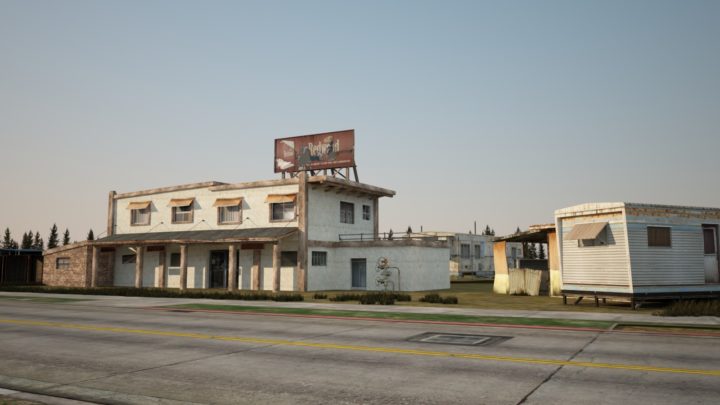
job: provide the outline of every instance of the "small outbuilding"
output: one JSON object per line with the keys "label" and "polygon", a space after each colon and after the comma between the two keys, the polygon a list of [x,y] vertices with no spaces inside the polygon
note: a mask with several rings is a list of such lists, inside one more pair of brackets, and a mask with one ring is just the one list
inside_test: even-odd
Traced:
{"label": "small outbuilding", "polygon": [[583,204],[555,211],[563,295],[618,296],[626,297],[633,301],[651,298],[666,299],[692,296],[707,297],[720,295],[720,273],[718,267],[718,228],[720,224],[720,208],[708,208],[631,203],[620,202]]}

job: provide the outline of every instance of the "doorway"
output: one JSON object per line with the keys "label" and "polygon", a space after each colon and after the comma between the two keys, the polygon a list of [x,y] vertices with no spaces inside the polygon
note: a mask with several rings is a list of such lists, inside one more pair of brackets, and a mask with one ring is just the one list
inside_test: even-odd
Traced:
{"label": "doorway", "polygon": [[227,288],[228,264],[228,250],[210,251],[210,288]]}
{"label": "doorway", "polygon": [[718,229],[717,225],[703,225],[704,258],[705,277],[706,283],[720,283],[720,272],[718,266]]}
{"label": "doorway", "polygon": [[366,259],[351,259],[351,269],[352,273],[351,278],[351,287],[354,289],[367,289],[366,284],[367,268]]}

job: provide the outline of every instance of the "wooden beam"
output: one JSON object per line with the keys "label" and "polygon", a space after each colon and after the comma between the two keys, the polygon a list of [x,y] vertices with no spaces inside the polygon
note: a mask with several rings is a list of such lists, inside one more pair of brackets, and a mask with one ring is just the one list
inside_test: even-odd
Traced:
{"label": "wooden beam", "polygon": [[280,260],[281,262],[281,247],[279,242],[273,245],[273,263],[272,261],[273,269],[273,291],[278,292],[280,289],[281,266]]}
{"label": "wooden beam", "polygon": [[230,244],[228,247],[228,270],[227,285],[228,291],[233,292],[237,290],[237,250],[235,244]]}
{"label": "wooden beam", "polygon": [[187,260],[188,244],[180,244],[180,283],[179,287],[181,291],[187,290]]}
{"label": "wooden beam", "polygon": [[260,290],[260,281],[261,271],[260,273],[261,265],[261,255],[262,251],[257,249],[253,251],[253,263],[251,269],[251,290]]}
{"label": "wooden beam", "polygon": [[135,273],[135,288],[142,288],[143,284],[143,273],[144,247],[140,246],[137,246],[136,249]]}

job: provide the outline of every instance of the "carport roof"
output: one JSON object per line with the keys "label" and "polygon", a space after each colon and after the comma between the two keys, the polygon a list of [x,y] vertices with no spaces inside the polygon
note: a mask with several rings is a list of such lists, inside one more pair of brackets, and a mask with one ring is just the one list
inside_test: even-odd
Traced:
{"label": "carport roof", "polygon": [[495,241],[518,242],[541,243],[548,243],[548,238],[547,234],[550,233],[555,232],[555,224],[544,224],[542,225],[532,225],[529,230],[505,236],[497,237],[494,239]]}
{"label": "carport roof", "polygon": [[203,230],[191,231],[135,233],[117,234],[96,240],[93,244],[104,245],[124,245],[136,243],[140,244],[157,243],[207,243],[230,242],[273,242],[290,235],[299,229],[296,227],[268,227],[264,228],[231,229],[225,230]]}

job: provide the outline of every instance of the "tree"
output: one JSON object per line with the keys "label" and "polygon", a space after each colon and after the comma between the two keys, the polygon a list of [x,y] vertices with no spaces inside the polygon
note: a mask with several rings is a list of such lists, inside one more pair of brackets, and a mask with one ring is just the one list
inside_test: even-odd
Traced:
{"label": "tree", "polygon": [[537,259],[537,250],[535,244],[536,243],[530,243],[528,248],[527,257],[529,259]]}
{"label": "tree", "polygon": [[16,244],[16,243],[12,238],[9,228],[6,228],[3,239],[2,243],[2,247],[6,249],[13,249]]}
{"label": "tree", "polygon": [[538,259],[546,259],[545,252],[544,244],[540,242],[539,246],[538,255]]}
{"label": "tree", "polygon": [[31,249],[32,247],[33,237],[33,233],[34,232],[30,231],[28,233],[24,233],[22,238],[21,245],[21,249]]}
{"label": "tree", "polygon": [[520,226],[518,226],[515,232],[516,234],[521,232],[521,229],[518,227]]}
{"label": "tree", "polygon": [[411,227],[412,226],[408,226],[407,232],[405,232],[409,235],[413,233],[413,231]]}
{"label": "tree", "polygon": [[95,239],[93,230],[91,229],[90,229],[87,236],[87,240],[89,241],[93,241]]}
{"label": "tree", "polygon": [[387,240],[392,240],[393,238],[393,233],[392,229],[390,229],[387,236]]}
{"label": "tree", "polygon": [[42,238],[40,236],[39,232],[36,232],[35,235],[32,247],[35,249],[42,250],[44,250],[44,242]]}
{"label": "tree", "polygon": [[483,235],[491,235],[491,231],[492,232],[490,227],[488,226],[490,225],[486,225],[486,227],[482,234]]}
{"label": "tree", "polygon": [[68,245],[70,242],[70,234],[68,229],[66,227],[66,229],[63,236],[63,243],[62,241],[63,246]]}
{"label": "tree", "polygon": [[495,236],[495,233],[494,228],[491,228],[490,234],[491,236]]}
{"label": "tree", "polygon": [[47,244],[47,249],[52,249],[58,246],[59,242],[58,237],[58,233],[56,224],[54,224],[51,229]]}

